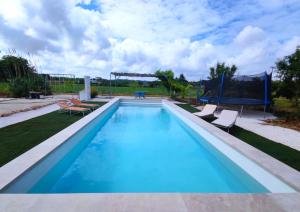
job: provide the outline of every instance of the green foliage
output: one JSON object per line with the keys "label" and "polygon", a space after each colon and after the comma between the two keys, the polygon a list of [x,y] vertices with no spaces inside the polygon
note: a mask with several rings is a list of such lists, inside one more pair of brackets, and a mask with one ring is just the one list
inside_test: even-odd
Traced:
{"label": "green foliage", "polygon": [[38,91],[42,92],[46,95],[51,94],[51,90],[48,84],[42,76],[37,74],[35,67],[31,65],[27,59],[10,55],[4,55],[0,60],[0,81],[9,82],[9,90],[12,96],[17,97],[26,97],[29,95],[29,91]]}
{"label": "green foliage", "polygon": [[219,63],[219,61],[216,65],[216,67],[211,67],[210,70],[210,75],[209,79],[214,79],[220,77],[221,77],[221,76],[224,72],[227,78],[231,78],[235,73],[238,69],[237,66],[233,65],[231,67],[227,66],[226,66],[224,62],[223,63]]}
{"label": "green foliage", "polygon": [[36,74],[36,70],[34,66],[30,65],[29,61],[27,59],[10,55],[4,55],[0,60],[0,81],[7,81],[11,79],[24,77],[29,78]]}
{"label": "green foliage", "polygon": [[300,47],[298,46],[293,54],[286,56],[282,59],[278,61],[277,62],[276,64],[278,77],[280,78],[281,82],[280,88],[279,91],[281,95],[290,99],[294,99],[293,100],[296,106],[297,105],[299,104],[300,90]]}
{"label": "green foliage", "polygon": [[38,91],[44,94],[45,95],[49,95],[52,93],[49,85],[48,82],[38,75],[35,76],[37,77],[31,78],[20,77],[13,79],[11,79],[9,83],[9,89],[12,96],[17,98],[20,97],[28,97],[29,95],[29,91]]}
{"label": "green foliage", "polygon": [[129,84],[129,86],[135,88],[139,87],[139,83],[136,81],[131,81]]}
{"label": "green foliage", "polygon": [[30,84],[29,80],[28,80],[25,78],[15,78],[13,81],[12,79],[9,85],[9,89],[13,97],[28,97],[29,95],[29,90],[31,85]]}
{"label": "green foliage", "polygon": [[94,87],[92,87],[91,90],[91,98],[93,98],[97,97],[98,93],[97,89]]}
{"label": "green foliage", "polygon": [[164,70],[166,71],[157,70],[155,73],[156,75],[161,81],[168,91],[169,93],[171,90],[172,83],[174,80],[174,74],[172,70]]}
{"label": "green foliage", "polygon": [[[163,84],[166,88],[171,94],[171,96],[175,96],[178,94],[180,94],[181,98],[185,98],[188,94],[189,91],[193,86],[188,83],[183,74],[181,74],[179,78],[174,79],[174,74],[172,70],[168,70],[164,71],[159,70],[154,74],[156,74],[158,78],[162,81]],[[172,90],[172,94],[171,92]]]}
{"label": "green foliage", "polygon": [[181,94],[181,98],[183,99],[188,95],[190,91],[193,87],[192,85],[188,84],[186,85],[182,85]]}
{"label": "green foliage", "polygon": [[8,96],[10,94],[9,83],[5,82],[0,82],[0,95],[3,96]]}
{"label": "green foliage", "polygon": [[180,83],[187,85],[188,83],[188,82],[183,74],[180,74],[179,78],[178,79]]}

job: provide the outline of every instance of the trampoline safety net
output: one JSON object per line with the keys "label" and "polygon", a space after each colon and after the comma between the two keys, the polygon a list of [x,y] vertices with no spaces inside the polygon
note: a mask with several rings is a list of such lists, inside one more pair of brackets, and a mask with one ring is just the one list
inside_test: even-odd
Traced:
{"label": "trampoline safety net", "polygon": [[265,71],[264,73],[253,75],[237,75],[230,78],[225,76],[227,75],[223,73],[219,78],[208,80],[202,81],[201,85],[204,89],[204,93],[203,96],[198,96],[198,102],[204,102],[218,104],[226,104],[249,105],[263,105],[267,106],[270,104],[271,92],[271,82],[272,74],[267,74]]}

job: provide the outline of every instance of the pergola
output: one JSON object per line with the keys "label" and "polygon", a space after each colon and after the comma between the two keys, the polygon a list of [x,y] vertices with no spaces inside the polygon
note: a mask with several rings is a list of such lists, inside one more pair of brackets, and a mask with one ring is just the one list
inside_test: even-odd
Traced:
{"label": "pergola", "polygon": [[123,77],[121,76],[130,77],[158,77],[154,74],[148,73],[136,73],[120,72],[111,72],[110,75],[110,95],[112,95],[111,83],[111,79],[112,75],[115,77],[115,86],[116,88],[116,83],[117,77]]}

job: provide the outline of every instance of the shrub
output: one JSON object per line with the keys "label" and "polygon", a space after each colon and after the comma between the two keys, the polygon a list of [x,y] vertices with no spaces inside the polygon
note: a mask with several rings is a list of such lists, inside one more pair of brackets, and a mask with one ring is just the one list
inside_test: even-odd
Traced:
{"label": "shrub", "polygon": [[13,97],[28,97],[29,95],[29,91],[30,83],[27,79],[23,78],[17,78],[13,80],[12,79],[9,85],[9,89]]}
{"label": "shrub", "polygon": [[51,95],[52,93],[51,89],[49,85],[49,82],[44,80],[41,76],[37,76],[31,81],[30,81],[31,83],[29,89],[33,91],[38,91],[43,93],[43,95]]}
{"label": "shrub", "polygon": [[93,98],[97,97],[98,93],[99,92],[95,89],[97,88],[91,88],[91,98]]}

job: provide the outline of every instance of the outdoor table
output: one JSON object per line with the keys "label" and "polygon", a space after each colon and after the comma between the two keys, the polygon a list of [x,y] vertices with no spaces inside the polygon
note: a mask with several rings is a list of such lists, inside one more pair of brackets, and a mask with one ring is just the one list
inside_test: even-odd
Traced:
{"label": "outdoor table", "polygon": [[137,91],[134,93],[136,98],[145,98],[145,92],[143,91]]}
{"label": "outdoor table", "polygon": [[30,91],[29,93],[31,98],[34,99],[40,99],[40,95],[43,93],[40,92]]}

